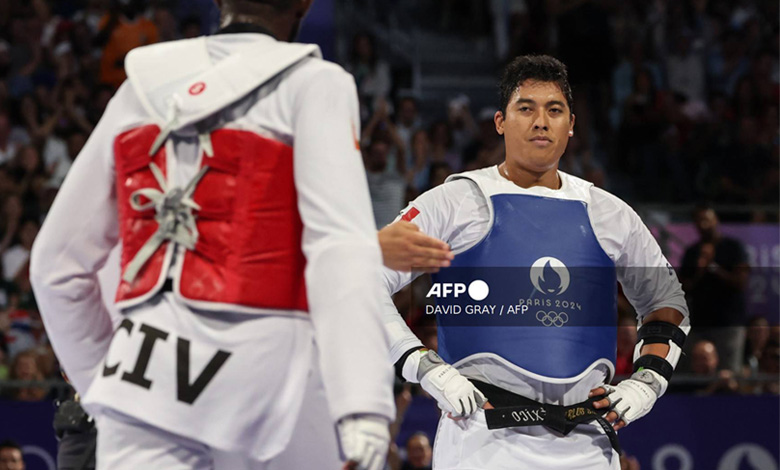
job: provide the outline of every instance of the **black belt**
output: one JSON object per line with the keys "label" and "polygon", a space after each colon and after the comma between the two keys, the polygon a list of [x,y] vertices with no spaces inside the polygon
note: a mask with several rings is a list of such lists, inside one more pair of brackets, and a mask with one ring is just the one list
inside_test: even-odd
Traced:
{"label": "black belt", "polygon": [[493,385],[470,379],[473,384],[483,393],[494,408],[484,410],[488,429],[499,429],[511,427],[543,425],[564,435],[570,433],[577,425],[596,421],[604,430],[613,448],[618,454],[622,455],[616,432],[610,423],[602,416],[610,410],[594,408],[593,403],[606,397],[606,395],[596,396],[575,405],[563,406],[540,403],[525,397],[515,394]]}

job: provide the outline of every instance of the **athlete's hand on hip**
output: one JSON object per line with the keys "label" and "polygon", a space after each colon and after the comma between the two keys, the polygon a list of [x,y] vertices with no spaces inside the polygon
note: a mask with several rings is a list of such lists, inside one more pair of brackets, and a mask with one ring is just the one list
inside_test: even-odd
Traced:
{"label": "athlete's hand on hip", "polygon": [[470,416],[482,407],[487,401],[485,397],[467,378],[462,375],[453,367],[445,363],[434,351],[428,351],[421,359],[418,371],[421,387],[435,399],[442,410],[449,413],[450,418],[464,418]]}
{"label": "athlete's hand on hip", "polygon": [[607,394],[606,398],[594,402],[594,408],[599,409],[610,409],[604,419],[613,424],[613,429],[618,430],[626,426],[635,420],[646,415],[651,409],[661,393],[666,387],[662,386],[665,379],[654,371],[645,369],[634,373],[630,378],[622,381],[614,386],[605,384],[590,391],[589,397]]}
{"label": "athlete's hand on hip", "polygon": [[389,424],[386,418],[375,415],[351,415],[342,419],[337,423],[337,427],[341,448],[345,462],[343,470],[381,470],[384,466],[390,441]]}
{"label": "athlete's hand on hip", "polygon": [[415,224],[400,220],[381,229],[378,234],[379,242],[382,252],[384,265],[391,269],[399,271],[407,271],[437,272],[440,268],[449,266],[451,261],[454,257],[449,246],[445,242],[425,235]]}

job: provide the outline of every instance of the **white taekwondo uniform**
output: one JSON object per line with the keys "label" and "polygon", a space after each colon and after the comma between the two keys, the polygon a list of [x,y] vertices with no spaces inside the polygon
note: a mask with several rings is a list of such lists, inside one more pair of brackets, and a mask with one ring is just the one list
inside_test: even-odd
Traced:
{"label": "white taekwondo uniform", "polygon": [[[317,46],[279,42],[267,34],[247,33],[218,35],[149,46],[132,51],[125,60],[129,79],[117,92],[67,176],[36,241],[32,256],[31,277],[43,319],[57,356],[88,411],[99,419],[98,465],[102,468],[211,468],[212,460],[235,459],[226,467],[237,468],[236,459],[257,462],[260,468],[335,468],[339,466],[334,424],[340,418],[360,412],[394,418],[391,367],[387,364],[388,344],[380,318],[381,259],[361,155],[355,141],[360,132],[354,79],[340,67],[322,60]],[[116,331],[102,298],[97,275],[113,247],[122,242],[121,275],[115,305],[124,314]],[[150,438],[162,443],[159,449],[150,448]]]}
{"label": "white taekwondo uniform", "polygon": [[[438,315],[439,354],[465,377],[491,384],[538,402],[568,406],[587,400],[589,391],[611,379],[614,373],[617,280],[640,318],[660,308],[670,307],[684,313],[688,325],[686,304],[678,279],[639,216],[623,201],[588,182],[559,171],[561,189],[541,187],[522,188],[505,179],[496,166],[451,176],[446,183],[421,195],[406,208],[399,217],[418,225],[423,233],[449,243],[456,256],[452,267],[440,271],[433,281],[441,281],[443,272],[477,268],[490,289],[487,298],[478,302],[465,297],[467,302],[479,305],[502,303],[493,299],[510,296],[512,302],[530,309],[508,321],[505,317],[466,315]],[[618,459],[605,433],[595,422],[579,425],[566,437],[541,426],[488,430],[482,409],[463,421],[441,418],[435,441],[433,467],[438,470],[515,469],[619,469]],[[422,346],[397,312],[389,296],[411,282],[415,275],[385,269],[385,322],[390,336],[392,362],[398,361],[408,350]],[[543,293],[545,279],[558,283]]]}

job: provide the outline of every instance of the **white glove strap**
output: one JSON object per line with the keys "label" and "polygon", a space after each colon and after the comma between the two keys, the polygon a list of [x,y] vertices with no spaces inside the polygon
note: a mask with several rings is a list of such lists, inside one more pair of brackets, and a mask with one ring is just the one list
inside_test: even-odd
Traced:
{"label": "white glove strap", "polygon": [[404,362],[402,370],[402,376],[406,381],[414,383],[419,383],[418,372],[420,362],[423,356],[427,355],[428,350],[417,350],[410,354]]}
{"label": "white glove strap", "polygon": [[421,359],[418,366],[418,374],[422,388],[432,396],[438,403],[440,408],[456,416],[465,417],[474,413],[487,401],[483,394],[469,381],[450,365],[443,362],[439,356],[433,351],[428,351]]}
{"label": "white glove strap", "polygon": [[630,378],[646,384],[656,393],[657,397],[663,396],[668,386],[668,381],[655,371],[648,369],[644,369],[634,373]]}
{"label": "white glove strap", "polygon": [[622,419],[627,425],[635,420],[644,416],[650,411],[657,399],[666,389],[666,380],[654,371],[646,369],[635,373],[628,379],[622,381],[615,386],[605,385],[604,387],[607,392],[611,410],[618,414],[618,420]]}

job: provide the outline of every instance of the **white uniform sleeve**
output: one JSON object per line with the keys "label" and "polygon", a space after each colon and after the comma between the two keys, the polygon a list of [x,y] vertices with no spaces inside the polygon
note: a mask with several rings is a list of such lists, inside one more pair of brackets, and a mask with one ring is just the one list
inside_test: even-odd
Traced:
{"label": "white uniform sleeve", "polygon": [[108,349],[112,335],[112,320],[102,300],[97,274],[114,246],[118,243],[118,223],[114,180],[113,143],[118,121],[126,115],[135,98],[126,84],[116,94],[67,175],[36,239],[31,253],[30,278],[46,330],[58,359],[72,384],[79,393],[84,394],[95,375]]}
{"label": "white uniform sleeve", "polygon": [[688,326],[688,311],[681,285],[674,270],[668,262],[655,239],[636,212],[621,200],[601,190],[594,189],[593,196],[599,207],[606,208],[595,220],[598,225],[594,227],[604,248],[616,264],[618,280],[621,284],[625,295],[636,310],[640,325],[644,317],[661,308],[672,308],[680,312],[684,317],[682,326]]}
{"label": "white uniform sleeve", "polygon": [[360,153],[355,144],[356,136],[360,135],[356,88],[351,76],[337,67],[328,67],[309,77],[304,90],[297,95],[293,104],[294,168],[300,214],[304,225],[303,250],[307,260],[305,275],[309,305],[326,393],[334,420],[356,413],[380,414],[391,420],[395,417],[392,389],[392,367],[387,361],[388,343],[380,318],[381,266],[382,262],[372,211],[367,182]]}
{"label": "white uniform sleeve", "polygon": [[643,318],[649,314],[661,308],[671,308],[680,312],[685,317],[681,326],[689,326],[688,311],[682,287],[673,268],[663,254],[660,247],[639,216],[629,208],[628,213],[630,231],[624,249],[624,256],[618,261],[618,275],[625,294],[636,310],[640,326]]}
{"label": "white uniform sleeve", "polygon": [[[460,252],[472,245],[480,238],[489,217],[486,203],[478,187],[471,180],[459,179],[439,186],[421,195],[404,209],[396,220],[403,218],[418,226],[422,233],[449,243],[453,251]],[[383,268],[384,291],[382,295],[383,318],[390,342],[390,356],[393,363],[397,362],[409,349],[419,348],[423,346],[421,342],[412,332],[403,318],[398,312],[392,300],[391,296],[413,281],[420,273],[401,272]]]}

